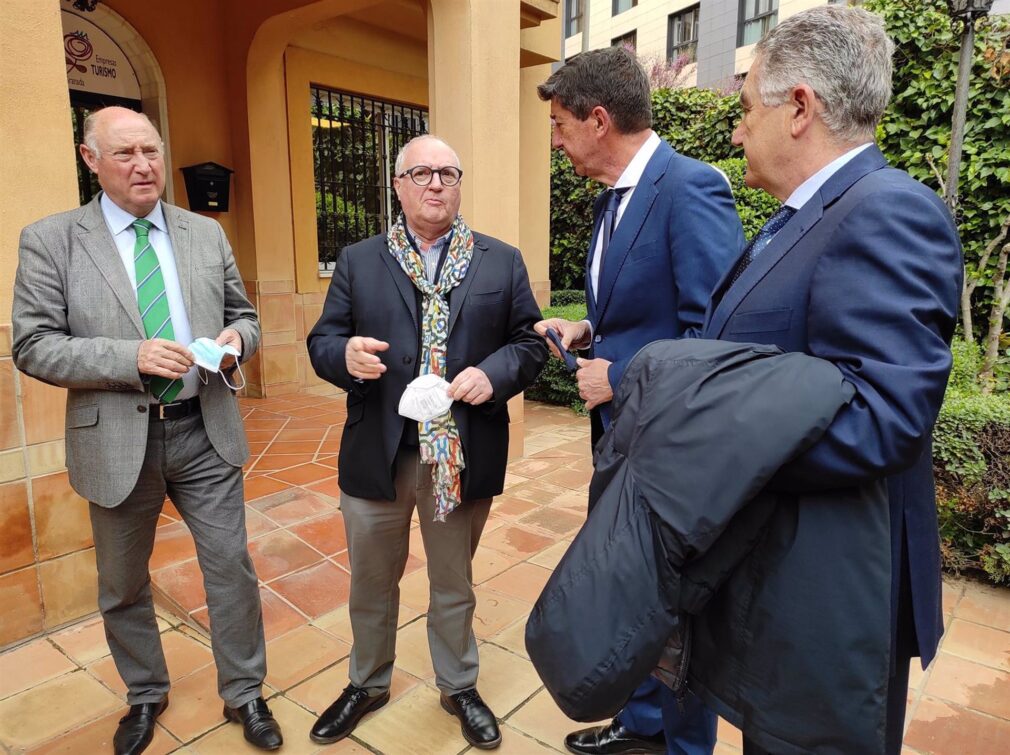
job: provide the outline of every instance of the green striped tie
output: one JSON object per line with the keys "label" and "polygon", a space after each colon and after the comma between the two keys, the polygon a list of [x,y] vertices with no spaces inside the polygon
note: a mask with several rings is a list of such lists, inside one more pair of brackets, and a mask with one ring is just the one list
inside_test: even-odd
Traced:
{"label": "green striped tie", "polygon": [[[173,340],[174,334],[163,276],[157,255],[148,238],[152,222],[145,219],[136,219],[132,225],[136,233],[136,239],[134,251],[138,303],[146,335],[149,339],[158,338]],[[160,402],[167,403],[172,402],[184,386],[182,380],[153,376],[150,382],[152,393]]]}

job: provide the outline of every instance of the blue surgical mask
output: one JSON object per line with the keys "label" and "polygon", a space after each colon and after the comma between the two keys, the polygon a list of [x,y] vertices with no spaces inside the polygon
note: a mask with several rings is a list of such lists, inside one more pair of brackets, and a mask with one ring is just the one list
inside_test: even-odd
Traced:
{"label": "blue surgical mask", "polygon": [[[240,352],[234,347],[229,344],[222,345],[207,337],[200,337],[190,344],[188,348],[193,354],[197,365],[204,370],[219,373],[221,363],[225,356],[230,354],[238,359]],[[221,377],[228,387],[236,391],[245,387],[245,379],[240,366],[236,360],[237,367],[242,383],[237,387],[230,383],[223,373]],[[208,381],[201,372],[200,379],[205,385]]]}

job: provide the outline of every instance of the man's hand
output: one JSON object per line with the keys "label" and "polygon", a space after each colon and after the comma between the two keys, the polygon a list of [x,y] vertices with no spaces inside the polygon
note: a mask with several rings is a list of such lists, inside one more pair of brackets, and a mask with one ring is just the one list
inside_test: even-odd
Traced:
{"label": "man's hand", "polygon": [[489,400],[493,394],[493,388],[486,374],[477,367],[468,367],[458,374],[451,384],[447,392],[450,398],[476,406]]}
{"label": "man's hand", "polygon": [[185,347],[178,343],[166,339],[157,338],[142,341],[138,352],[138,370],[140,374],[173,379],[180,378],[185,375],[194,363],[193,354]]}
{"label": "man's hand", "polygon": [[368,337],[353,336],[348,340],[345,350],[345,358],[348,373],[355,378],[366,380],[377,379],[386,371],[386,367],[376,353],[388,350],[389,343]]}
{"label": "man's hand", "polygon": [[[240,334],[235,330],[230,328],[225,328],[215,340],[217,344],[222,346],[229,345],[235,348],[241,356],[243,345]],[[236,363],[236,358],[230,354],[225,354],[218,369],[223,371],[231,368]]]}
{"label": "man's hand", "polygon": [[585,400],[587,409],[592,409],[613,399],[613,394],[608,375],[608,369],[611,362],[604,359],[587,359],[579,358],[577,361],[579,368],[576,373],[580,397]]}
{"label": "man's hand", "polygon": [[550,328],[554,329],[561,338],[562,344],[566,350],[573,348],[584,348],[588,346],[591,338],[591,331],[587,321],[574,322],[560,318],[551,318],[537,322],[533,328],[539,335],[543,336],[552,354],[557,358],[562,358],[556,347],[546,336],[546,331]]}

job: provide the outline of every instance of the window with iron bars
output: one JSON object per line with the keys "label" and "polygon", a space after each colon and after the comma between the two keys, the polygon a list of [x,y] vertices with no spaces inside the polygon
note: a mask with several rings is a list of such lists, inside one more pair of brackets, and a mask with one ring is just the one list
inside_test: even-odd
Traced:
{"label": "window with iron bars", "polygon": [[779,0],[741,0],[740,24],[738,34],[738,46],[746,46],[757,42],[770,30],[777,24]]}
{"label": "window with iron bars", "polygon": [[323,276],[332,273],[338,256],[344,247],[374,235],[386,232],[401,210],[392,183],[395,157],[402,146],[414,137],[428,132],[428,113],[426,109],[311,85],[310,94],[317,223],[319,271]]}

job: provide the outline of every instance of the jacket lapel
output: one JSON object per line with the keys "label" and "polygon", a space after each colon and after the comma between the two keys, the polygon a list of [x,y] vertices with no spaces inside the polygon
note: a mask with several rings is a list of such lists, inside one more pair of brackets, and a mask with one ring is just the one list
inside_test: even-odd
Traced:
{"label": "jacket lapel", "polygon": [[477,271],[487,249],[486,242],[475,237],[472,256],[467,272],[463,280],[450,292],[449,297],[450,314],[448,328],[448,334],[452,333],[453,328]]}
{"label": "jacket lapel", "polygon": [[585,285],[587,305],[587,315],[592,323],[596,323],[596,294],[592,288],[591,269],[595,253],[597,238],[602,220],[601,216],[605,192],[601,192],[594,201],[593,210],[593,228],[587,253],[585,269]]}
{"label": "jacket lapel", "polygon": [[77,236],[85,250],[112,290],[141,337],[146,338],[135,294],[127,272],[119,255],[117,246],[105,222],[101,209],[100,194],[82,209],[78,222],[79,229]]}
{"label": "jacket lapel", "polygon": [[385,238],[383,237],[379,254],[394,282],[407,308],[415,328],[419,328],[418,321],[416,297],[414,285],[400,267],[397,261],[388,251]]}
{"label": "jacket lapel", "polygon": [[196,324],[192,322],[194,315],[194,311],[192,299],[192,246],[190,226],[189,221],[185,218],[172,207],[163,202],[162,207],[170,238],[180,286],[183,295],[186,311],[191,321],[191,326],[194,333],[199,332]]}
{"label": "jacket lapel", "polygon": [[621,217],[612,237],[599,274],[596,323],[602,321],[618,275],[646,220],[658,194],[656,183],[662,178],[675,152],[664,142],[660,143],[645,168],[641,179],[635,187],[628,205]]}
{"label": "jacket lapel", "polygon": [[886,161],[876,146],[872,145],[850,161],[837,172],[805,203],[733,284],[731,280],[735,264],[726,272],[716,288],[707,323],[703,330],[705,337],[718,338],[736,309],[749,293],[804,236],[822,217],[825,210],[862,177],[887,165]]}

